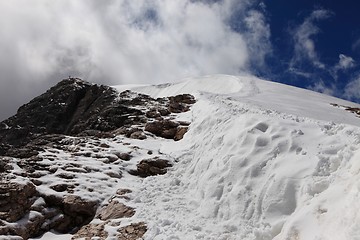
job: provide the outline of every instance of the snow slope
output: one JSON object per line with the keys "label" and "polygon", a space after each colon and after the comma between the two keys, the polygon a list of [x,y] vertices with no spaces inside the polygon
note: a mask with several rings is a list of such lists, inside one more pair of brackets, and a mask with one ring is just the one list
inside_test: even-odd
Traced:
{"label": "snow slope", "polygon": [[[187,93],[195,94],[197,102],[189,112],[181,114],[180,118],[191,122],[190,128],[183,140],[176,142],[162,139],[128,140],[130,144],[135,144],[141,148],[161,152],[174,161],[174,166],[166,175],[137,179],[125,174],[118,187],[132,189],[130,205],[136,209],[135,217],[121,223],[144,221],[149,227],[144,239],[182,239],[275,240],[330,240],[360,239],[360,119],[354,114],[344,110],[344,107],[334,107],[331,103],[345,106],[360,107],[353,103],[309,91],[262,80],[249,76],[238,77],[218,75],[194,79],[187,79],[179,83],[156,86],[131,86],[132,90],[158,97]],[[109,145],[117,147],[115,142]],[[125,87],[118,86],[122,91]]]}
{"label": "snow slope", "polygon": [[341,108],[333,107],[330,103],[355,107],[360,107],[356,104],[310,91],[261,80],[253,77],[210,76],[198,79],[190,79],[176,84],[146,87],[132,89],[157,97],[182,93],[195,93],[198,99],[189,117],[192,123],[190,129],[183,140],[177,143],[162,144],[161,150],[177,159],[178,163],[170,173],[164,176],[145,179],[137,197],[137,216],[149,223],[149,229],[146,235],[147,239],[331,239],[360,239],[360,206],[359,177],[360,168],[359,133],[360,119],[353,114]]}

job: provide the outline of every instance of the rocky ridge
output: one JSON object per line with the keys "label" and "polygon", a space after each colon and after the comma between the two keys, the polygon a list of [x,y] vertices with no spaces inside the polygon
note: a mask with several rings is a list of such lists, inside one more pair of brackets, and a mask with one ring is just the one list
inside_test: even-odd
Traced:
{"label": "rocky ridge", "polygon": [[[195,100],[193,96],[187,94],[164,98],[153,99],[149,96],[129,91],[119,93],[111,87],[92,84],[73,77],[62,81],[45,93],[19,108],[16,115],[0,123],[0,235],[8,239],[25,239],[38,236],[50,230],[54,230],[61,233],[74,233],[73,239],[97,237],[101,239],[112,237],[119,239],[137,239],[146,232],[146,222],[131,222],[132,217],[136,214],[136,209],[131,207],[131,201],[137,195],[129,189],[118,188],[121,184],[124,175],[129,175],[130,179],[140,178],[166,173],[167,169],[173,165],[174,160],[161,153],[157,147],[159,141],[177,141],[182,139],[190,123],[181,120],[181,114],[188,111]],[[116,233],[105,231],[107,225],[117,229]],[[123,218],[130,219],[130,223],[126,226],[121,222]],[[152,147],[144,143],[144,139],[153,142]]]}

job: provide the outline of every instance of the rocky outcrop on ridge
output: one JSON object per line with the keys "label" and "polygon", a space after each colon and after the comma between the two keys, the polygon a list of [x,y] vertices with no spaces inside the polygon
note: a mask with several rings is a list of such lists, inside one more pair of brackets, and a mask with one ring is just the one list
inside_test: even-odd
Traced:
{"label": "rocky outcrop on ridge", "polygon": [[[45,93],[19,108],[16,115],[0,123],[0,236],[24,239],[38,236],[50,230],[54,230],[60,233],[76,233],[72,239],[97,237],[104,239],[109,236],[118,239],[138,239],[146,233],[146,223],[134,222],[127,226],[120,227],[120,219],[133,217],[137,210],[127,205],[133,197],[130,189],[116,189],[125,174],[135,178],[153,176],[166,173],[173,161],[156,149],[143,148],[140,141],[149,138],[155,139],[159,137],[177,141],[182,139],[190,123],[177,120],[177,115],[187,111],[195,101],[194,97],[187,94],[166,98],[153,99],[149,96],[129,91],[119,93],[111,87],[92,84],[73,77],[60,82]],[[116,236],[110,236],[104,226],[119,226]],[[89,223],[95,218],[102,223]]]}

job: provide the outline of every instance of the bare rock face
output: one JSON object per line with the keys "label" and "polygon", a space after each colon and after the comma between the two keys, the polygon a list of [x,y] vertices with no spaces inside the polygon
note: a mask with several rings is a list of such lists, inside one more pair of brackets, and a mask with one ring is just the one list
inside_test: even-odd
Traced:
{"label": "bare rock face", "polygon": [[153,158],[155,159],[147,159],[140,161],[140,162],[137,166],[137,170],[133,170],[129,171],[130,174],[142,177],[144,178],[149,176],[162,175],[166,173],[167,171],[166,167],[167,168],[172,166],[172,164],[170,164],[168,160]]}
{"label": "bare rock face", "polygon": [[127,218],[132,216],[135,214],[135,210],[132,208],[125,205],[124,204],[117,201],[112,201],[106,206],[105,206],[99,211],[98,218],[104,221],[106,220],[122,218]]}

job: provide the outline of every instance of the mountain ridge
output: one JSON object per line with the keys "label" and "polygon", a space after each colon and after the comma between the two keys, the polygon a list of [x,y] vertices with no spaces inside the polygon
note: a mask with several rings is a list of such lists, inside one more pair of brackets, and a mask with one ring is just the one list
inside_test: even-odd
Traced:
{"label": "mountain ridge", "polygon": [[[98,127],[91,121],[80,121],[81,132],[71,131],[58,134],[46,132],[41,137],[37,136],[19,148],[5,149],[1,157],[0,173],[2,177],[0,194],[9,194],[0,205],[0,235],[29,237],[44,234],[41,239],[76,239],[96,237],[103,239],[263,239],[357,239],[360,216],[354,209],[360,207],[358,199],[360,195],[357,183],[360,178],[360,165],[357,160],[360,153],[359,105],[331,97],[246,76],[231,76],[218,75],[184,80],[179,83],[156,86],[122,86],[113,88],[94,86],[98,89],[109,89],[111,106],[118,108],[118,102],[136,110],[134,115],[126,115],[125,119],[131,119],[127,126],[118,126],[112,122],[123,111],[114,111],[114,118],[100,118],[105,126],[115,126],[109,130]],[[9,202],[21,202],[16,217],[9,216]],[[51,229],[70,234],[61,235],[47,232]],[[3,127],[2,131],[16,126],[14,122]],[[106,107],[97,112],[101,116]],[[44,225],[45,220],[52,224]],[[35,235],[35,229],[41,229]]]}

